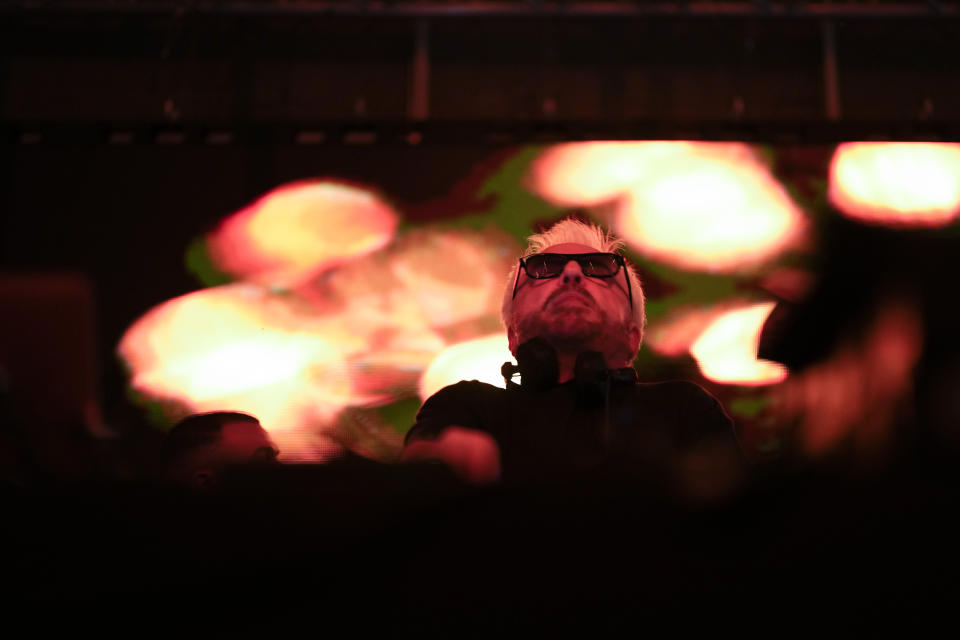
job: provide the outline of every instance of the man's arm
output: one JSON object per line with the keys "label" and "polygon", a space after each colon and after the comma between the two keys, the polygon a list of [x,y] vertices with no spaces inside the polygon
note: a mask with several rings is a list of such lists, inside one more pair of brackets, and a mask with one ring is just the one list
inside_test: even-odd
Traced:
{"label": "man's arm", "polygon": [[491,484],[500,478],[500,462],[499,449],[493,437],[483,431],[456,426],[449,426],[441,431],[436,440],[414,440],[406,445],[401,456],[401,461],[430,460],[440,460],[452,469],[459,477],[473,484]]}
{"label": "man's arm", "polygon": [[685,399],[677,404],[682,413],[681,423],[687,431],[688,445],[678,461],[680,486],[687,499],[698,501],[709,501],[729,496],[737,490],[745,479],[746,463],[735,429],[734,423],[721,404],[714,396],[698,385],[688,382],[676,383],[678,392],[683,388]]}
{"label": "man's arm", "polygon": [[485,397],[495,388],[474,381],[459,383],[443,389],[426,401],[418,413],[416,422],[407,435],[406,444],[401,456],[401,461],[438,460],[446,464],[462,479],[475,484],[487,484],[497,481],[500,476],[500,453],[496,440],[483,429],[484,421],[483,406]]}

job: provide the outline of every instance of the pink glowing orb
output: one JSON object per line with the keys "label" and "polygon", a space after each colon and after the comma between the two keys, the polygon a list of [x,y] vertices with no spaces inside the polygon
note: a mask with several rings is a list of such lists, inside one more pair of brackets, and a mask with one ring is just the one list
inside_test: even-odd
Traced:
{"label": "pink glowing orb", "polygon": [[684,152],[699,143],[679,142],[581,142],[561,144],[549,148],[535,161],[531,169],[530,184],[532,190],[553,203],[563,206],[590,206],[616,199],[635,185],[643,183],[651,170],[662,160]]}
{"label": "pink glowing orb", "polygon": [[701,372],[706,378],[719,383],[755,386],[774,384],[784,380],[788,374],[784,366],[774,362],[758,359],[756,355],[762,327],[775,305],[772,301],[747,305],[724,313],[712,321],[690,347],[690,352],[697,362]]}
{"label": "pink glowing orb", "polygon": [[681,307],[671,310],[648,329],[644,338],[644,345],[662,356],[671,357],[678,357],[688,352],[691,346],[696,340],[713,321],[730,308],[725,305],[717,307]]}
{"label": "pink glowing orb", "polygon": [[960,144],[920,143],[875,143],[860,142],[841,144],[831,160],[829,196],[831,202],[848,217],[868,222],[893,226],[938,227],[948,224],[960,215]]}
{"label": "pink glowing orb", "polygon": [[208,238],[211,257],[216,267],[235,276],[269,284],[289,284],[313,273],[348,259],[367,254],[386,245],[393,237],[397,224],[397,216],[391,207],[369,191],[340,183],[326,181],[322,182],[298,182],[278,187],[260,198],[256,202],[227,218]]}
{"label": "pink glowing orb", "polygon": [[691,148],[650,168],[642,183],[635,184],[619,203],[613,227],[630,246],[651,258],[683,268],[713,272],[733,272],[751,269],[773,258],[796,241],[802,232],[804,216],[779,183],[744,145],[714,145]]}
{"label": "pink glowing orb", "polygon": [[500,387],[505,387],[505,383],[500,371],[502,364],[507,361],[513,361],[513,356],[509,350],[506,333],[497,333],[454,344],[438,354],[428,367],[421,378],[419,391],[421,399],[425,400],[444,387],[463,380],[476,380]]}
{"label": "pink glowing orb", "polygon": [[[499,304],[505,277],[519,248],[501,233],[426,230],[410,232],[382,249],[350,260],[285,290],[256,283],[236,284],[199,291],[162,303],[140,318],[125,334],[118,349],[131,371],[131,386],[146,398],[170,404],[169,418],[183,413],[229,409],[245,411],[258,417],[277,442],[285,459],[320,460],[337,450],[337,428],[345,411],[378,406],[417,393],[422,372],[448,344],[488,334],[499,327]],[[357,441],[355,451],[363,453],[371,444]]]}
{"label": "pink glowing orb", "polygon": [[[363,323],[382,319],[397,327],[430,327],[440,330],[466,327],[470,338],[487,333],[499,326],[499,309],[507,275],[520,251],[515,240],[496,230],[483,231],[422,229],[401,234],[391,245],[363,260],[356,260],[326,274],[317,284],[318,291],[337,304],[355,309],[357,321]],[[487,330],[473,331],[466,325],[488,326]],[[458,328],[458,338],[464,337]]]}
{"label": "pink glowing orb", "polygon": [[417,391],[421,374],[438,353],[446,346],[441,336],[425,327],[381,331],[371,334],[369,347],[363,351],[352,354],[348,358],[349,373],[355,396],[369,406],[389,403],[400,397],[408,397]]}
{"label": "pink glowing orb", "polygon": [[740,143],[677,142],[599,142],[571,143],[551,148],[532,166],[531,187],[548,200],[564,206],[588,206],[611,202],[616,204],[612,227],[632,248],[652,258],[681,268],[714,272],[732,272],[751,269],[776,256],[800,238],[804,226],[802,213],[751,147]]}
{"label": "pink glowing orb", "polygon": [[309,321],[286,309],[285,304],[263,288],[252,285],[231,285],[199,291],[162,303],[140,318],[124,335],[117,350],[131,371],[131,387],[149,398],[176,402],[188,411],[237,410],[254,414],[271,434],[323,424],[332,420],[343,407],[355,401],[343,354],[350,341],[342,335],[322,334],[313,330]]}
{"label": "pink glowing orb", "polygon": [[478,236],[449,231],[414,233],[398,242],[398,249],[392,256],[390,268],[405,292],[415,300],[432,326],[444,326],[497,312],[503,285],[512,262]]}

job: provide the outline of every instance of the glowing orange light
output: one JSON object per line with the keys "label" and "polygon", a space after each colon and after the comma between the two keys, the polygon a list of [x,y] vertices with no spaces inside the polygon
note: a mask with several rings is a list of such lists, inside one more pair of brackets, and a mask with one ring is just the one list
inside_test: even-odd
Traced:
{"label": "glowing orange light", "polygon": [[712,321],[722,314],[729,307],[719,308],[694,308],[686,307],[673,310],[665,317],[658,320],[655,325],[648,329],[644,341],[645,345],[660,355],[671,357],[677,357],[687,352],[690,347]]}
{"label": "glowing orange light", "polygon": [[861,143],[845,143],[838,147],[831,162],[829,198],[833,204],[849,217],[865,221],[896,226],[942,226],[957,218],[960,213],[960,144],[908,143]]}
{"label": "glowing orange light", "polygon": [[384,404],[416,392],[421,375],[433,359],[445,346],[443,339],[436,333],[425,327],[419,330],[387,331],[373,334],[369,347],[364,351],[350,356],[348,361],[350,378],[356,397],[366,399],[366,405]]}
{"label": "glowing orange light", "polygon": [[658,164],[642,183],[634,186],[618,208],[614,226],[627,242],[639,251],[657,259],[685,268],[717,272],[726,272],[750,268],[775,256],[797,238],[802,226],[802,214],[783,189],[764,166],[755,159],[746,147],[732,145],[728,147],[700,149]]}
{"label": "glowing orange light", "polygon": [[452,232],[413,234],[405,239],[391,261],[391,270],[407,293],[415,299],[432,326],[444,326],[496,312],[505,279],[512,261],[504,261],[502,254],[495,253],[470,237]]}
{"label": "glowing orange light", "polygon": [[613,227],[631,247],[653,258],[689,269],[724,272],[753,268],[780,253],[800,236],[803,224],[802,213],[748,145],[736,143],[662,142],[592,142],[561,145],[547,151],[533,167],[532,188],[548,199],[562,205],[592,205],[610,201],[618,202]]}
{"label": "glowing orange light", "polygon": [[[322,277],[305,281],[284,293],[256,284],[237,284],[195,292],[159,305],[137,321],[124,336],[118,350],[131,369],[131,386],[150,399],[175,401],[185,411],[240,410],[256,415],[278,444],[285,459],[319,460],[338,450],[333,431],[344,409],[377,406],[417,392],[422,373],[448,343],[486,334],[499,325],[500,292],[517,249],[500,234],[428,230],[412,232],[383,249],[326,271]],[[358,451],[370,443],[357,442]]]}
{"label": "glowing orange light", "polygon": [[617,198],[633,186],[644,181],[647,174],[656,163],[693,147],[697,143],[679,142],[583,142],[561,144],[552,147],[539,157],[531,168],[531,186],[533,190],[552,202],[565,206],[586,206],[598,204]]}
{"label": "glowing orange light", "polygon": [[389,206],[368,191],[334,182],[299,182],[276,188],[249,206],[226,219],[208,239],[212,259],[220,269],[237,276],[269,284],[288,284],[317,271],[351,258],[371,252],[385,245],[392,239],[397,223],[397,216]]}
{"label": "glowing orange light", "polygon": [[711,323],[690,347],[690,353],[696,360],[701,371],[705,377],[716,382],[752,386],[772,384],[782,381],[787,375],[787,370],[781,364],[759,359],[755,356],[763,324],[776,304],[772,302],[754,304],[726,312]]}
{"label": "glowing orange light", "polygon": [[468,336],[458,332],[458,339],[490,332],[489,321],[498,328],[499,307],[506,277],[519,250],[515,241],[501,232],[479,232],[430,229],[405,233],[388,247],[364,260],[357,260],[323,277],[323,296],[339,305],[348,307],[358,323],[382,323],[398,328],[420,329],[430,327],[439,330],[470,325],[488,326],[486,330],[468,332]]}
{"label": "glowing orange light", "polygon": [[497,333],[452,345],[437,355],[422,376],[420,383],[420,397],[425,400],[444,387],[463,380],[478,380],[495,386],[506,387],[499,370],[505,361],[513,361],[513,357],[509,350],[506,333]]}
{"label": "glowing orange light", "polygon": [[296,314],[282,310],[282,303],[262,288],[251,285],[232,285],[190,293],[157,306],[133,325],[123,336],[118,351],[132,371],[131,387],[150,397],[175,400],[192,412],[226,409],[245,411],[255,415],[272,435],[328,422],[347,404],[355,401],[343,355],[350,342],[342,336],[325,336],[313,331],[305,319],[296,327]]}

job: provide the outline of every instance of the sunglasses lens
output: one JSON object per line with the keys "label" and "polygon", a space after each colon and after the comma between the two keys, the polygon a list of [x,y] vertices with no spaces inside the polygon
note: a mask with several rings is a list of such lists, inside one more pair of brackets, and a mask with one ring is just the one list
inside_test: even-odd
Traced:
{"label": "sunglasses lens", "polygon": [[559,275],[570,258],[559,254],[535,254],[526,259],[526,271],[529,276],[535,278],[546,278]]}
{"label": "sunglasses lens", "polygon": [[588,254],[577,260],[584,274],[588,276],[599,277],[609,277],[615,275],[619,269],[619,265],[614,255],[610,254]]}
{"label": "sunglasses lens", "polygon": [[610,277],[618,273],[620,266],[616,255],[599,253],[593,254],[557,254],[543,253],[530,256],[525,261],[525,266],[528,276],[534,278],[548,278],[558,276],[563,270],[568,262],[572,260],[576,261],[585,275],[592,277]]}

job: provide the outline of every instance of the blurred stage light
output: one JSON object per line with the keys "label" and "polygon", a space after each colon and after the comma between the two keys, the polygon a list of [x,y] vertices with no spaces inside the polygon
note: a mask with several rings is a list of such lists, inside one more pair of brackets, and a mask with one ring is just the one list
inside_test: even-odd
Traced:
{"label": "blurred stage light", "polygon": [[345,334],[331,335],[316,331],[309,320],[291,312],[283,300],[254,285],[242,284],[197,291],[161,304],[139,319],[124,335],[117,350],[131,371],[131,387],[149,399],[178,403],[187,411],[239,410],[254,414],[271,434],[317,426],[330,422],[345,405],[358,400],[353,393],[343,351],[362,346]]}
{"label": "blurred stage light", "polygon": [[266,284],[292,284],[313,273],[352,258],[372,252],[388,244],[393,237],[397,224],[397,215],[388,205],[369,191],[339,183],[327,182],[298,182],[278,187],[260,198],[254,203],[229,217],[208,237],[211,259],[218,268],[237,277]]}
{"label": "blurred stage light", "polygon": [[615,199],[637,184],[643,182],[647,174],[658,161],[682,152],[695,143],[681,142],[578,142],[557,145],[550,148],[537,159],[531,169],[530,183],[531,189],[553,203],[563,206],[592,206]]}
{"label": "blurred stage light", "polygon": [[829,197],[831,202],[848,217],[868,222],[893,226],[938,227],[949,223],[960,215],[960,144],[918,143],[889,143],[860,142],[841,144],[831,160]]}
{"label": "blurred stage light", "polygon": [[515,256],[520,252],[500,237],[492,238],[487,234],[440,231],[411,233],[398,241],[398,249],[391,259],[390,268],[403,288],[418,304],[432,327],[446,326],[472,319],[487,314],[498,315],[504,283]]}
{"label": "blurred stage light", "polygon": [[715,382],[748,386],[770,385],[781,381],[788,375],[787,369],[778,363],[758,359],[756,355],[761,329],[775,305],[774,301],[749,305],[726,312],[712,321],[690,347],[690,352],[705,377]]}
{"label": "blurred stage light", "polygon": [[803,369],[795,372],[784,383],[770,390],[771,415],[779,424],[799,424],[799,442],[806,453],[814,455],[826,454],[844,443],[852,445],[852,450],[862,456],[885,456],[896,443],[898,430],[913,422],[915,370],[924,348],[924,320],[914,300],[891,298],[883,302],[867,322],[858,324],[856,331],[839,341],[830,355]]}
{"label": "blurred stage light", "polygon": [[532,169],[532,188],[550,201],[566,206],[587,206],[616,201],[613,228],[632,248],[652,258],[681,268],[714,272],[731,272],[753,268],[778,254],[797,240],[803,229],[803,214],[751,148],[739,143],[666,142],[591,142],[560,145],[545,152]]}
{"label": "blurred stage light", "polygon": [[648,328],[644,337],[644,344],[653,351],[663,356],[670,357],[680,357],[689,351],[690,347],[711,323],[724,312],[730,309],[730,305],[721,305],[714,307],[683,307],[672,309],[663,317],[657,320],[655,324]]}
{"label": "blurred stage light", "polygon": [[509,350],[506,333],[497,333],[452,345],[436,356],[422,376],[419,390],[421,399],[425,400],[441,389],[462,380],[477,380],[502,388],[506,386],[500,371],[503,362],[515,360]]}
{"label": "blurred stage light", "polygon": [[[386,404],[415,393],[422,373],[437,354],[445,348],[445,343],[441,336],[425,327],[411,329],[383,330],[371,334],[369,346],[363,351],[348,355],[349,374],[354,395],[366,406]],[[342,325],[345,329],[351,325],[348,315]]]}
{"label": "blurred stage light", "polygon": [[[450,342],[473,338],[498,327],[501,290],[517,249],[513,240],[500,232],[420,230],[407,233],[384,249],[352,259],[282,294],[260,284],[235,284],[198,291],[161,304],[139,319],[124,335],[118,351],[131,370],[131,386],[149,400],[174,403],[178,413],[228,409],[246,411],[258,417],[277,442],[294,446],[296,459],[316,459],[337,448],[324,434],[334,427],[343,409],[383,405],[416,394],[424,370]],[[370,443],[356,442],[361,451]]]}
{"label": "blurred stage light", "polygon": [[631,247],[650,257],[682,268],[712,272],[731,272],[752,268],[774,257],[796,240],[803,226],[803,215],[778,182],[744,145],[729,145],[690,149],[683,154],[664,160],[651,169],[640,184],[635,184],[618,206],[614,227]]}
{"label": "blurred stage light", "polygon": [[430,328],[445,334],[456,333],[455,341],[487,333],[498,327],[501,298],[507,275],[520,251],[515,240],[498,231],[444,230],[426,229],[404,233],[387,248],[363,259],[356,260],[324,275],[315,285],[316,291],[305,295],[321,297],[336,308],[349,310],[358,323],[380,323],[396,328],[423,330]]}

